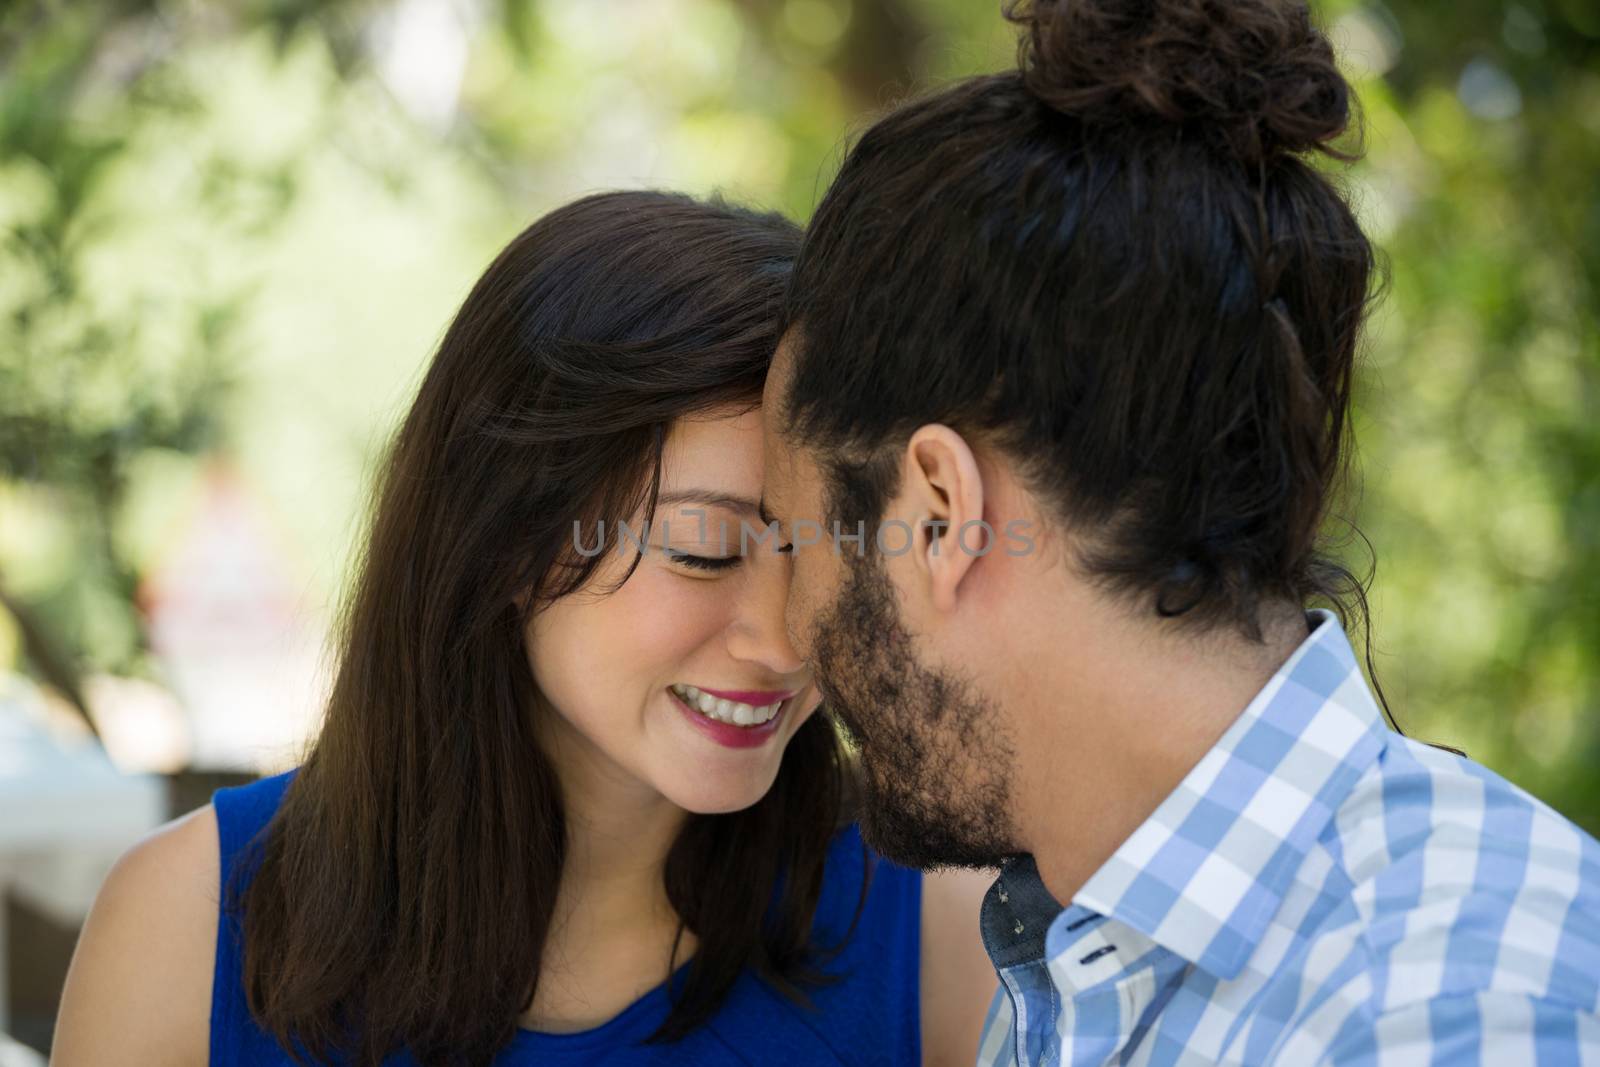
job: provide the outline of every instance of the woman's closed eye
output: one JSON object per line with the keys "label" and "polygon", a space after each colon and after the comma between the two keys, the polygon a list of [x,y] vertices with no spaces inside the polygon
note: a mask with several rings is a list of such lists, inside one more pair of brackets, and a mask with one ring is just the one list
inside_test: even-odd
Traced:
{"label": "woman's closed eye", "polygon": [[737,554],[725,556],[710,556],[694,554],[670,548],[666,548],[665,553],[668,560],[676,564],[698,570],[713,572],[729,570],[742,562],[743,556]]}

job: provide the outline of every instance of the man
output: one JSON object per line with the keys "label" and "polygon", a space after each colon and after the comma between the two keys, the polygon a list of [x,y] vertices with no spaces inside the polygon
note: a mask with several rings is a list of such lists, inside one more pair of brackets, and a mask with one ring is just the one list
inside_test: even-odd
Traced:
{"label": "man", "polygon": [[886,856],[912,865],[1002,868],[982,906],[982,934],[1000,978],[979,1054],[981,1064],[1600,1064],[1600,846],[1546,806],[1478,765],[1389,730],[1334,611],[1307,609],[1315,601],[1363,614],[1360,588],[1321,543],[1346,458],[1349,391],[1375,256],[1336,186],[1303,158],[1313,149],[1338,158],[1352,96],[1303,5],[1076,0],[1012,10],[1025,35],[1022,70],[966,82],[895,111],[861,137],[816,213],[792,284],[791,323],[766,384],[766,509],[794,554],[788,624],[834,712],[857,739],[867,790],[864,833]]}

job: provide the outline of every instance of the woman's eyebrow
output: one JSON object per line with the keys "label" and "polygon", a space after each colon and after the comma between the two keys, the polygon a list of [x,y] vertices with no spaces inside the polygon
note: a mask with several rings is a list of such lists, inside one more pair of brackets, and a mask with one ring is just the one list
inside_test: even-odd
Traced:
{"label": "woman's eyebrow", "polygon": [[658,505],[697,504],[722,508],[738,513],[748,514],[759,518],[761,514],[760,504],[750,498],[707,490],[697,489],[685,489],[660,494],[657,499]]}

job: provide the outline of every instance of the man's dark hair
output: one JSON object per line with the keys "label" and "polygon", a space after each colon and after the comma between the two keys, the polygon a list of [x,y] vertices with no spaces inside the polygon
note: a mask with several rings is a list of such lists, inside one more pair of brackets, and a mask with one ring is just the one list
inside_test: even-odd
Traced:
{"label": "man's dark hair", "polygon": [[1312,150],[1348,163],[1358,155],[1341,137],[1351,125],[1355,98],[1305,5],[1277,0],[1041,0],[1005,10],[1022,31],[1020,70],[972,79],[903,106],[872,126],[852,149],[813,219],[794,273],[787,312],[795,349],[785,429],[821,453],[835,508],[873,523],[898,482],[898,453],[917,426],[940,421],[1009,455],[1043,502],[1084,538],[1081,563],[1113,588],[1195,622],[1228,622],[1257,637],[1263,600],[1362,599],[1361,584],[1324,550],[1320,533],[1342,470],[1354,358],[1376,278],[1376,256],[1336,183],[1308,161]]}

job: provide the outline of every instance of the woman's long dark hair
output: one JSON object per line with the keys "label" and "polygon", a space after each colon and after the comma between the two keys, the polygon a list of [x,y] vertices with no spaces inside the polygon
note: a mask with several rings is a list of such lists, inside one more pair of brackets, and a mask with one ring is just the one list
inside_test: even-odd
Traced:
{"label": "woman's long dark hair", "polygon": [[[800,234],[785,218],[657,192],[594,195],[549,214],[515,238],[487,270],[452,323],[395,440],[375,490],[369,540],[344,612],[338,668],[322,730],[247,865],[254,879],[228,902],[242,928],[244,984],[256,1020],[293,1054],[374,1064],[401,1047],[423,1064],[486,1063],[511,1037],[533,998],[566,852],[564,815],[554,770],[533,740],[534,683],[523,646],[526,614],[585,585],[602,558],[573,553],[573,527],[652,513],[666,428],[677,418],[730,403],[755,404],[778,336],[780,305]],[[673,909],[700,944],[658,1041],[677,1038],[711,1015],[745,966],[790,994],[816,975],[810,935],[828,842],[840,818],[842,761],[831,722],[817,714],[795,733],[770,792],[744,812],[690,818],[668,855],[664,880]],[[539,591],[524,611],[513,603],[522,590]]]}

